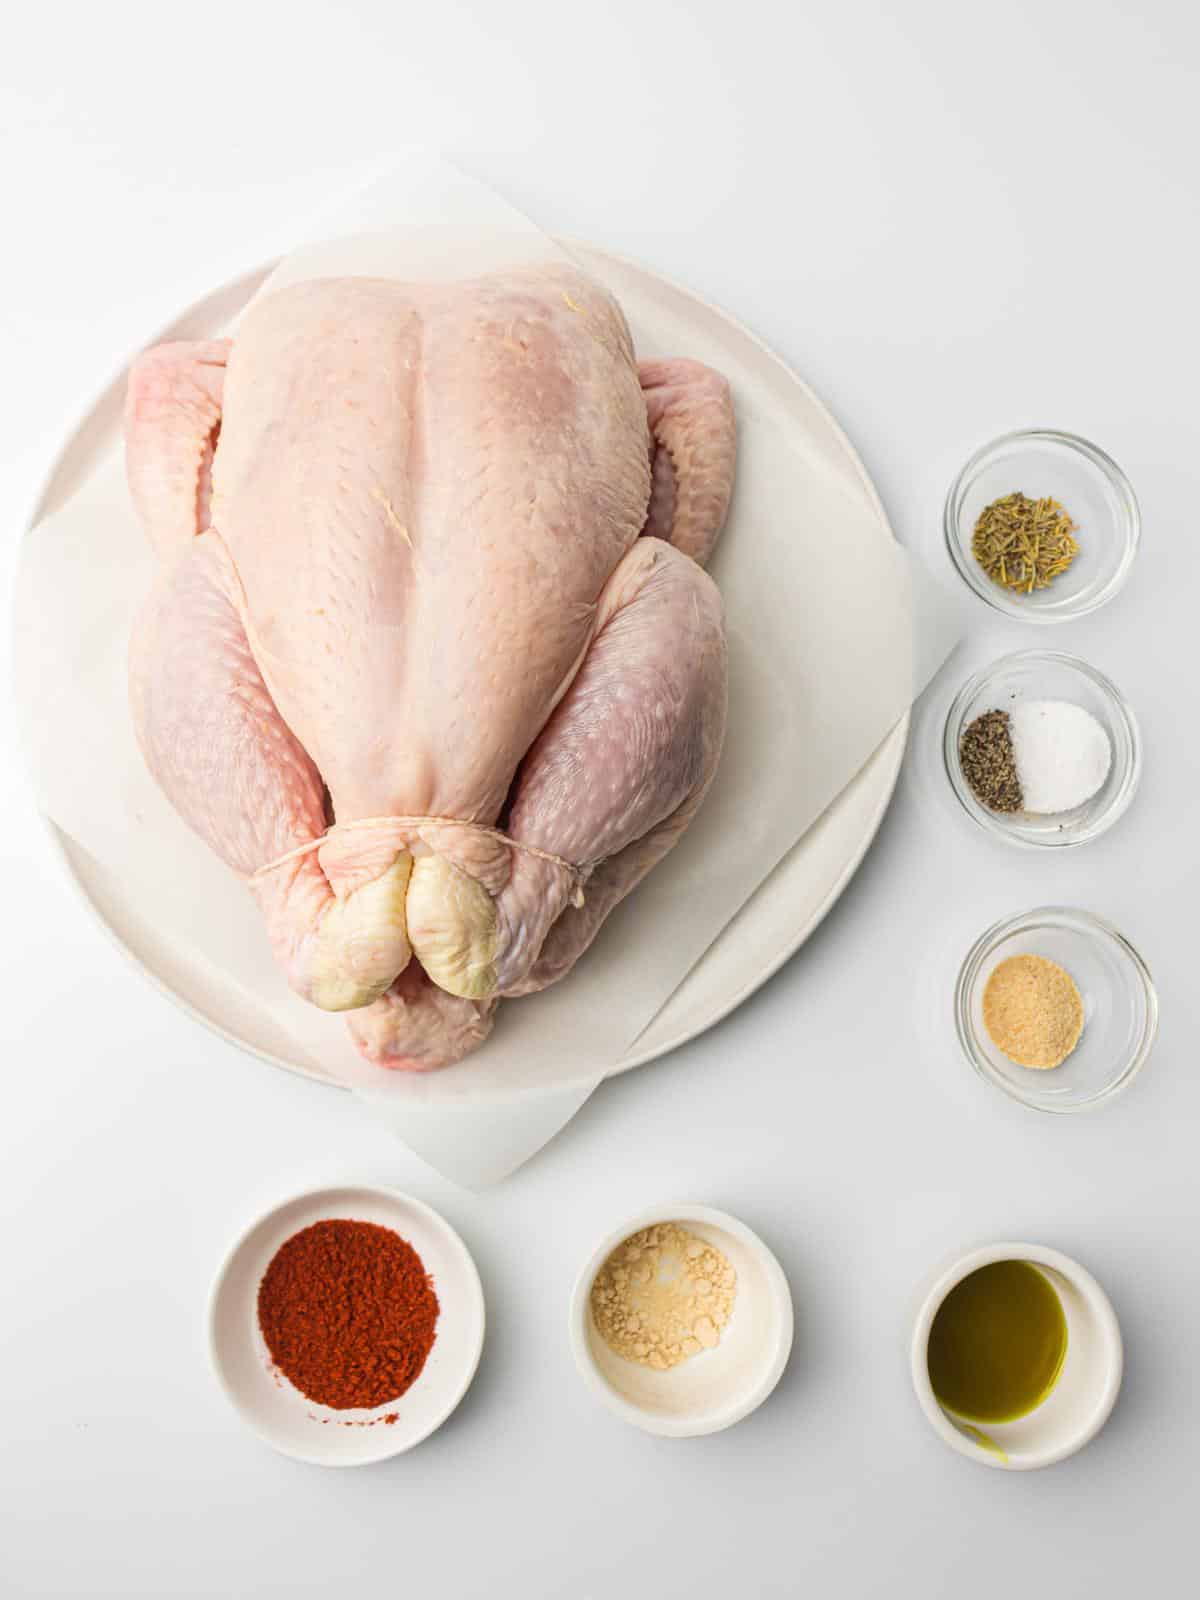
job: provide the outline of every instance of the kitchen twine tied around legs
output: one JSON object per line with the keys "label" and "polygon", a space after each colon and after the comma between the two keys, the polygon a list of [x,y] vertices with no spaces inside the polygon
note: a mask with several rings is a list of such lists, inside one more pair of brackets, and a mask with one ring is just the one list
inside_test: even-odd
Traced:
{"label": "kitchen twine tied around legs", "polygon": [[520,851],[557,866],[567,873],[573,885],[569,903],[577,909],[584,906],[583,886],[587,875],[584,869],[553,853],[513,839],[501,830],[458,819],[429,816],[382,816],[335,823],[319,835],[258,868],[246,881],[251,885],[291,862],[319,849],[335,832],[364,831],[401,826],[419,828],[424,825],[468,828],[496,839],[513,850]]}

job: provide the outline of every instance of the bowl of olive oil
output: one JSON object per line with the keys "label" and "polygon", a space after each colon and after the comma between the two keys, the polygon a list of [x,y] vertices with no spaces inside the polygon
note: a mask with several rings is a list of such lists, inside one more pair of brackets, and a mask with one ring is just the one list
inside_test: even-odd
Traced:
{"label": "bowl of olive oil", "polygon": [[1060,1252],[1039,1245],[1006,1242],[971,1251],[931,1275],[915,1320],[911,1352],[913,1381],[919,1403],[935,1432],[952,1448],[983,1464],[1017,1471],[1046,1466],[1072,1455],[1093,1438],[1110,1415],[1122,1382],[1123,1354],[1119,1325],[1108,1297],[1090,1273]]}

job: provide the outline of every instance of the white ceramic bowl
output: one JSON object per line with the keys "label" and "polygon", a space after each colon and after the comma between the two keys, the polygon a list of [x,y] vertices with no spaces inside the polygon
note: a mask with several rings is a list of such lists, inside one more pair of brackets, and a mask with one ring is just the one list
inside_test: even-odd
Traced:
{"label": "white ceramic bowl", "polygon": [[[348,1187],[312,1191],[284,1201],[251,1225],[235,1242],[217,1273],[208,1308],[210,1354],[217,1377],[243,1420],[274,1448],[301,1461],[343,1467],[374,1462],[407,1451],[433,1433],[454,1411],[473,1379],[482,1350],[485,1326],[484,1300],[478,1272],[461,1238],[437,1213],[413,1198],[386,1188]],[[391,1228],[415,1248],[432,1279],[440,1307],[434,1344],[419,1376],[403,1396],[374,1410],[332,1410],[308,1400],[274,1370],[257,1322],[258,1286],[274,1254],[289,1237],[315,1222],[332,1218],[362,1220]],[[395,1412],[394,1424],[381,1420]]]}
{"label": "white ceramic bowl", "polygon": [[[624,1420],[653,1434],[669,1437],[697,1436],[725,1429],[753,1412],[774,1391],[786,1364],[793,1340],[793,1308],[788,1284],[778,1260],[758,1236],[733,1216],[702,1205],[654,1207],[629,1219],[599,1242],[581,1271],[571,1301],[569,1328],[572,1350],[581,1375],[606,1406]],[[674,1221],[722,1251],[737,1272],[734,1311],[716,1348],[697,1355],[666,1371],[657,1371],[615,1355],[594,1325],[589,1298],[595,1277],[613,1250],[631,1235],[654,1224]]]}
{"label": "white ceramic bowl", "polygon": [[[1008,1241],[981,1247],[958,1257],[931,1274],[922,1290],[911,1339],[911,1375],[920,1407],[935,1433],[950,1447],[980,1464],[1013,1471],[1041,1468],[1063,1460],[1084,1447],[1097,1434],[1112,1412],[1122,1382],[1123,1346],[1117,1318],[1108,1297],[1092,1275],[1072,1259],[1046,1246]],[[1067,1321],[1067,1349],[1060,1375],[1049,1395],[1032,1412],[1012,1422],[975,1425],[946,1411],[934,1396],[928,1373],[928,1342],[935,1315],[951,1289],[976,1269],[1000,1260],[1020,1260],[1033,1264],[1046,1276],[1058,1295]]]}

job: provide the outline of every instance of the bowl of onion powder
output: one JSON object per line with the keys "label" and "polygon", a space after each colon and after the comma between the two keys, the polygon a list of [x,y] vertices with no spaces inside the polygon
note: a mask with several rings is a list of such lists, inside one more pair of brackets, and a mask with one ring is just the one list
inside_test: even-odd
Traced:
{"label": "bowl of onion powder", "polygon": [[950,707],[944,731],[944,759],[953,792],[969,816],[987,831],[1014,844],[1038,848],[1082,845],[1106,831],[1126,811],[1136,791],[1141,771],[1140,736],[1132,710],[1112,681],[1082,660],[1056,651],[1025,651],[1001,658],[964,684]]}
{"label": "bowl of onion powder", "polygon": [[660,1437],[693,1437],[723,1430],[751,1414],[775,1390],[787,1362],[793,1338],[793,1307],[783,1267],[763,1240],[737,1218],[708,1206],[686,1204],[643,1212],[607,1234],[592,1251],[577,1279],[569,1313],[569,1335],[578,1370],[597,1398],[622,1420]]}

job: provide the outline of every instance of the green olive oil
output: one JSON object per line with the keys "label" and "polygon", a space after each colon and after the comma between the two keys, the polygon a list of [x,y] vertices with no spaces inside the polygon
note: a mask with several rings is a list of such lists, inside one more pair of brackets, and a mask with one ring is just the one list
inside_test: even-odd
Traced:
{"label": "green olive oil", "polygon": [[1034,1265],[1017,1259],[989,1263],[969,1275],[952,1289],[939,1308],[931,1328],[927,1356],[931,1386],[941,1406],[961,1417],[978,1422],[1010,1422],[1028,1414],[1046,1399],[1058,1379],[1067,1349],[1067,1327],[1062,1305],[1051,1283]]}

